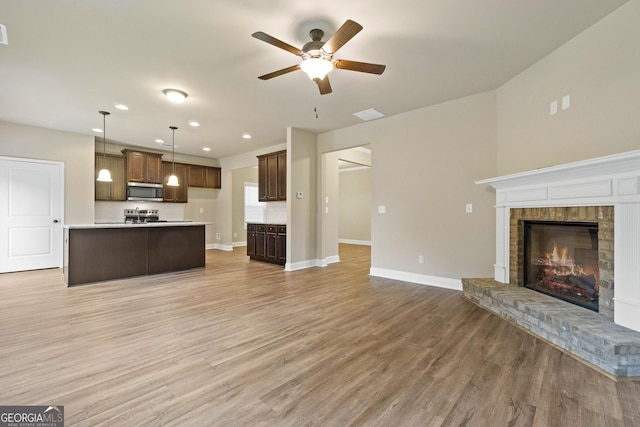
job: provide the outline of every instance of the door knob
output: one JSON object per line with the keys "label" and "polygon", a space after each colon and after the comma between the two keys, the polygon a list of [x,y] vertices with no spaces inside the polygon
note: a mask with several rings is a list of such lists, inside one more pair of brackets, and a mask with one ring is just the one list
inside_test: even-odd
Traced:
{"label": "door knob", "polygon": [[55,224],[59,223],[59,220],[55,219],[54,218],[53,223],[57,223]]}

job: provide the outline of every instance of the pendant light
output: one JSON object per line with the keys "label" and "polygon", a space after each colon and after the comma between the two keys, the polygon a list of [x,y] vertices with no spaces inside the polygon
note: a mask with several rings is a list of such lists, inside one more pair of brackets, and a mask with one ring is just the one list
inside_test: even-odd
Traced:
{"label": "pendant light", "polygon": [[173,126],[169,126],[172,131],[172,165],[173,163],[172,170],[172,175],[169,177],[166,185],[169,186],[179,186],[178,179],[176,175],[175,174],[175,130],[179,128]]}
{"label": "pendant light", "polygon": [[[100,114],[103,115],[103,154],[105,161],[106,166],[106,116],[110,114],[109,112],[105,111],[99,111]],[[104,168],[99,171],[97,181],[104,182],[112,182],[111,175],[109,169]]]}

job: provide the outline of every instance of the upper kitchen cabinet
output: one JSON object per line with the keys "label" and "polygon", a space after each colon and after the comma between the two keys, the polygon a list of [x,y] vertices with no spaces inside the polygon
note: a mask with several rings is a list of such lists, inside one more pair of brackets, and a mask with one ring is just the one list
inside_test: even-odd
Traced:
{"label": "upper kitchen cabinet", "polygon": [[188,178],[188,165],[177,163],[175,165],[175,174],[178,179],[179,187],[165,185],[169,177],[173,172],[173,162],[162,162],[163,174],[163,202],[188,203],[188,185],[189,187]]}
{"label": "upper kitchen cabinet", "polygon": [[259,156],[258,157],[258,185],[259,201],[286,201],[286,196],[287,190],[286,185],[287,165],[287,155],[286,150]]}
{"label": "upper kitchen cabinet", "polygon": [[154,153],[150,153],[126,149],[122,151],[126,158],[127,182],[137,182],[161,184],[163,176],[162,165],[162,154]]}
{"label": "upper kitchen cabinet", "polygon": [[97,178],[99,170],[106,169],[110,171],[113,182],[105,182],[95,181],[95,200],[106,201],[122,201],[126,200],[125,158],[121,156],[108,155],[98,154],[95,160],[95,173]]}
{"label": "upper kitchen cabinet", "polygon": [[189,177],[189,187],[210,188],[217,189],[221,188],[221,169],[216,167],[211,167],[195,165],[188,165]]}
{"label": "upper kitchen cabinet", "polygon": [[173,173],[173,163],[169,162],[162,162],[163,177],[162,192],[163,202],[188,203],[189,189],[188,191],[189,183],[189,166],[178,163],[175,164],[176,172],[179,186],[175,187],[167,185],[167,181],[169,180],[169,176]]}

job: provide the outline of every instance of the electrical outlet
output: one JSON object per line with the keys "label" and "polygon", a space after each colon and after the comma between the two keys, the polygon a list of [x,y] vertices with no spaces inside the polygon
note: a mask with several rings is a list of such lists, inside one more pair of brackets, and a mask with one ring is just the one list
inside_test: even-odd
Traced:
{"label": "electrical outlet", "polygon": [[561,102],[561,106],[562,110],[566,110],[566,109],[570,108],[570,95],[565,95],[564,97],[563,95]]}
{"label": "electrical outlet", "polygon": [[219,240],[221,239],[221,233],[216,233],[216,239]]}
{"label": "electrical outlet", "polygon": [[386,211],[386,207],[383,205],[379,205],[378,208],[378,213],[380,214],[384,214]]}
{"label": "electrical outlet", "polygon": [[558,110],[558,102],[557,100],[550,103],[550,115],[554,115],[557,114]]}
{"label": "electrical outlet", "polygon": [[472,213],[473,211],[473,207],[471,203],[467,203],[469,204],[466,204],[466,213]]}
{"label": "electrical outlet", "polygon": [[424,257],[423,255],[419,255],[418,260],[419,264],[424,264]]}

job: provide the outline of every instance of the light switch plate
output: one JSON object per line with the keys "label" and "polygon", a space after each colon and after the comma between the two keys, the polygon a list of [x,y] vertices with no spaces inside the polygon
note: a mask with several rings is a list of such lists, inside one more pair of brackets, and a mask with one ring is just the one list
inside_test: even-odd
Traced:
{"label": "light switch plate", "polygon": [[378,208],[378,213],[380,214],[384,214],[386,211],[386,207],[383,205],[379,205]]}
{"label": "light switch plate", "polygon": [[570,108],[570,95],[566,95],[562,97],[561,106],[562,110],[566,110],[566,109]]}
{"label": "light switch plate", "polygon": [[550,103],[550,115],[555,115],[558,111],[558,102],[557,100]]}

